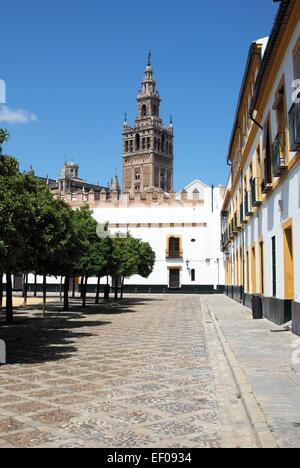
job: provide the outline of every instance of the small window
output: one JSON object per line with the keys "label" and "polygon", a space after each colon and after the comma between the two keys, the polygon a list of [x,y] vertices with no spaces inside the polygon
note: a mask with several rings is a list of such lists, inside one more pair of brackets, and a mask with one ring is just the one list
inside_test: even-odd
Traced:
{"label": "small window", "polygon": [[195,269],[192,269],[191,272],[191,281],[194,282],[195,282],[196,278],[196,274]]}
{"label": "small window", "polygon": [[264,130],[264,156],[265,154],[264,161],[264,182],[267,184],[272,184],[273,179],[272,168],[272,161],[271,142],[272,140],[271,135],[270,126],[268,122]]}
{"label": "small window", "polygon": [[144,105],[142,107],[142,117],[146,117],[147,115],[147,107],[148,106]]}
{"label": "small window", "polygon": [[136,151],[139,151],[140,149],[140,136],[141,135],[137,134],[135,139],[136,147]]}

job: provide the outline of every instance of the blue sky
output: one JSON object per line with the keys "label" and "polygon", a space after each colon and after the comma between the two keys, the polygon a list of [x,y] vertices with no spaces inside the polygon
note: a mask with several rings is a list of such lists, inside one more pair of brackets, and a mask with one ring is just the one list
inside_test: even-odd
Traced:
{"label": "blue sky", "polygon": [[92,0],[11,0],[1,5],[1,47],[0,76],[7,84],[7,104],[10,110],[18,111],[14,118],[22,116],[28,123],[0,123],[11,132],[11,139],[5,150],[20,160],[22,169],[27,169],[31,163],[38,174],[57,178],[65,157],[76,160],[80,165],[80,173],[83,178],[106,185],[117,168],[121,175],[121,135],[124,111],[128,111],[128,118],[132,122],[136,115],[136,95],[142,79],[148,51],[152,49],[154,69],[162,99],[161,114],[168,124],[170,114],[174,115],[175,142],[175,185],[178,190],[194,179],[199,178],[208,184],[224,184],[227,178],[226,155],[241,81],[251,40],[269,35],[278,5],[271,0],[188,0],[184,2],[177,0],[143,2],[135,0],[114,0],[110,1]]}

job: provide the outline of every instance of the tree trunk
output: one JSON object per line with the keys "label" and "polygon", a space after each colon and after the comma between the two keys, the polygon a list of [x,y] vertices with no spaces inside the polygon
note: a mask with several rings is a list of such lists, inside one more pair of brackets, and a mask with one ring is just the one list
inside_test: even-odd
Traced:
{"label": "tree trunk", "polygon": [[0,273],[0,311],[3,307],[3,275],[4,274]]}
{"label": "tree trunk", "polygon": [[22,276],[22,297],[25,298],[25,293],[26,295],[25,291],[26,281],[26,276],[24,273]]}
{"label": "tree trunk", "polygon": [[37,275],[35,275],[34,278],[34,297],[37,297]]}
{"label": "tree trunk", "polygon": [[98,277],[97,288],[95,302],[96,305],[100,304],[99,303],[100,292],[101,276]]}
{"label": "tree trunk", "polygon": [[116,302],[118,299],[118,277],[116,277],[115,280],[115,294],[114,298]]}
{"label": "tree trunk", "polygon": [[64,311],[68,311],[69,309],[69,276],[67,276],[65,277],[64,288]]}
{"label": "tree trunk", "polygon": [[106,285],[104,289],[104,300],[107,302],[111,301],[110,300],[110,291],[109,278],[107,275],[107,281]]}
{"label": "tree trunk", "polygon": [[63,288],[62,286],[63,282],[63,278],[61,275],[60,282],[60,293],[59,291],[60,302],[62,302],[63,296],[63,292],[62,294]]}
{"label": "tree trunk", "polygon": [[47,280],[46,275],[43,275],[43,317],[45,316],[46,310],[47,293]]}
{"label": "tree trunk", "polygon": [[83,299],[84,289],[85,280],[85,276],[82,276],[81,279],[81,299]]}
{"label": "tree trunk", "polygon": [[12,281],[11,272],[7,270],[6,275],[6,323],[8,324],[12,324],[13,322],[13,310]]}
{"label": "tree trunk", "polygon": [[85,308],[86,306],[86,302],[87,288],[88,280],[88,276],[85,276],[85,280],[83,288],[84,288],[83,293],[82,303],[82,307]]}
{"label": "tree trunk", "polygon": [[121,291],[121,301],[123,299],[124,293],[124,285],[125,279],[123,276],[122,280]]}
{"label": "tree trunk", "polygon": [[76,278],[77,277],[73,276],[72,281],[72,299],[75,299],[76,295]]}
{"label": "tree trunk", "polygon": [[25,307],[27,306],[28,290],[28,274],[26,274],[25,276],[24,274],[24,278],[23,295],[24,300],[23,303],[23,307]]}

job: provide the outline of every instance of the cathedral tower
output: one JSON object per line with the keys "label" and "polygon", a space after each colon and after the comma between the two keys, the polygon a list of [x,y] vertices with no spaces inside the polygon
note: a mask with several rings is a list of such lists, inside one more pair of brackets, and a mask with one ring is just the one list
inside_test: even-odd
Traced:
{"label": "cathedral tower", "polygon": [[135,121],[134,127],[130,126],[125,118],[123,134],[123,192],[141,192],[153,187],[166,192],[173,192],[173,141],[174,137],[172,119],[168,128],[164,127],[162,119],[160,117],[160,106],[161,100],[153,75],[153,69],[151,63],[151,54],[149,54],[148,64],[145,70],[145,74],[141,89],[138,94],[137,100],[138,106],[138,115]]}

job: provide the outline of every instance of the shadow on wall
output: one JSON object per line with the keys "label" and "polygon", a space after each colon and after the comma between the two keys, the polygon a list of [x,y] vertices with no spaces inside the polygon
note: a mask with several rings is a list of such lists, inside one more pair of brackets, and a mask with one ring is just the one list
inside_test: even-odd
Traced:
{"label": "shadow on wall", "polygon": [[274,219],[275,199],[273,196],[272,199],[269,200],[268,205],[268,232],[272,232],[274,227]]}
{"label": "shadow on wall", "polygon": [[290,210],[290,184],[288,183],[289,184],[285,184],[285,186],[281,186],[280,195],[279,199],[281,203],[281,206],[277,206],[278,210],[282,209],[281,214],[281,221],[283,222],[287,220],[289,216]]}

